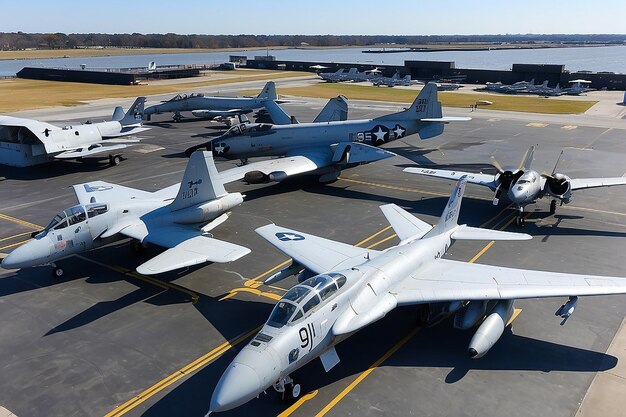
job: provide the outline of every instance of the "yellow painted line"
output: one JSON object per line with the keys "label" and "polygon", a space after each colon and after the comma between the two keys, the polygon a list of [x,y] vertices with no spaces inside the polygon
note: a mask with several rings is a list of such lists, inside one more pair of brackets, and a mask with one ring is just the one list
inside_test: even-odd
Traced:
{"label": "yellow painted line", "polygon": [[0,247],[0,250],[2,250],[10,248],[21,245],[31,240],[32,239],[28,239],[15,243],[11,244]]}
{"label": "yellow painted line", "polygon": [[166,290],[174,290],[189,295],[192,300],[192,304],[195,304],[199,298],[198,294],[186,288],[179,285],[156,279],[143,275],[119,266],[105,264],[101,262],[87,258],[81,255],[73,255],[83,260],[114,271],[156,286]]}
{"label": "yellow painted line", "polygon": [[218,301],[222,301],[231,298],[239,293],[243,292],[248,293],[255,295],[272,299],[276,301],[280,300],[282,296],[274,293],[267,292],[263,292],[257,289],[240,287],[241,288],[236,288],[231,290],[228,294],[219,299]]}
{"label": "yellow painted line", "polygon": [[604,214],[608,214],[622,216],[626,216],[626,213],[622,212],[618,212],[602,210],[598,209],[587,208],[575,206],[569,206],[566,205],[559,207],[559,209],[578,210],[591,212]]}
{"label": "yellow painted line", "polygon": [[377,232],[362,240],[354,245],[358,247],[369,241],[383,233],[391,228],[390,224],[389,226],[386,227]]}
{"label": "yellow painted line", "polygon": [[339,177],[339,180],[365,185],[388,189],[418,193],[435,196],[444,197],[449,197],[450,194],[434,192],[427,191],[414,188],[390,185],[384,184],[365,181],[353,179],[351,178]]}
{"label": "yellow painted line", "polygon": [[295,403],[286,410],[277,416],[280,417],[287,417],[289,416],[295,411],[305,402],[313,398],[318,394],[318,390],[315,390],[310,392],[302,397]]}
{"label": "yellow painted line", "polygon": [[9,240],[14,238],[23,236],[28,235],[29,235],[33,232],[23,232],[25,233],[21,233],[10,236],[3,238],[0,239],[0,242],[3,241]]}
{"label": "yellow painted line", "polygon": [[522,309],[514,308],[514,311],[511,317],[507,323],[505,327],[510,325],[519,315],[522,311]]}
{"label": "yellow painted line", "polygon": [[244,283],[244,286],[249,287],[257,287],[261,285],[263,283],[258,282],[260,279],[281,268],[288,265],[291,261],[291,259],[289,259],[285,261],[260,274],[255,277],[248,280]]}
{"label": "yellow painted line", "polygon": [[0,219],[2,219],[6,220],[26,226],[35,229],[43,229],[44,227],[27,221],[23,220],[4,214],[0,213]]}
{"label": "yellow painted line", "polygon": [[156,394],[180,379],[194,372],[209,363],[248,338],[260,330],[261,326],[252,330],[235,338],[225,342],[209,352],[182,368],[173,373],[166,378],[157,383],[105,415],[105,417],[118,417],[126,413]]}
{"label": "yellow painted line", "polygon": [[362,381],[381,364],[396,352],[400,348],[415,336],[422,327],[417,327],[412,330],[403,338],[398,342],[382,356],[371,365],[367,370],[363,372],[335,398],[324,407],[320,412],[316,414],[316,417],[321,417],[325,415],[340,401],[348,394]]}
{"label": "yellow painted line", "polygon": [[379,245],[397,236],[398,235],[394,233],[394,234],[388,237],[378,241],[366,247],[369,249]]}
{"label": "yellow painted line", "polygon": [[469,262],[469,263],[473,263],[481,257],[495,242],[496,241],[491,241],[481,249]]}

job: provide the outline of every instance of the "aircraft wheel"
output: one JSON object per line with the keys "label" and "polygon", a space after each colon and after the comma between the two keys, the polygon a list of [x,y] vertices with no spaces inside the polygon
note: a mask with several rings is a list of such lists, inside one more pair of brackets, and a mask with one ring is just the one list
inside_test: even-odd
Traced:
{"label": "aircraft wheel", "polygon": [[525,222],[523,216],[522,217],[521,215],[516,217],[516,225],[519,227],[523,227]]}
{"label": "aircraft wheel", "polygon": [[287,394],[288,400],[291,402],[295,402],[301,395],[301,385],[294,382],[289,388]]}
{"label": "aircraft wheel", "polygon": [[57,278],[61,278],[64,274],[64,269],[60,267],[55,267],[53,270],[53,277]]}
{"label": "aircraft wheel", "polygon": [[111,166],[116,166],[120,164],[122,160],[122,159],[121,155],[111,155],[109,158],[110,167]]}
{"label": "aircraft wheel", "polygon": [[550,214],[554,214],[556,211],[556,207],[557,203],[556,200],[552,200],[550,206]]}

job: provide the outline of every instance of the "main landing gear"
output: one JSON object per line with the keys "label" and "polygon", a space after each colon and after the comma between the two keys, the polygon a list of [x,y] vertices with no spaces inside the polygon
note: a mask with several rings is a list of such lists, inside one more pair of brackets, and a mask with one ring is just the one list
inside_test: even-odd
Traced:
{"label": "main landing gear", "polygon": [[173,121],[177,123],[181,121],[183,118],[183,117],[180,112],[175,112],[173,117]]}
{"label": "main landing gear", "polygon": [[556,210],[557,201],[554,199],[553,199],[550,204],[550,213],[551,215],[555,214]]}
{"label": "main landing gear", "polygon": [[110,155],[109,158],[109,164],[111,167],[116,166],[120,164],[122,160],[122,156],[118,154],[114,155]]}
{"label": "main landing gear", "polygon": [[285,376],[277,381],[273,386],[277,393],[279,398],[280,399],[289,403],[295,402],[301,395],[301,385],[297,383],[289,376]]}

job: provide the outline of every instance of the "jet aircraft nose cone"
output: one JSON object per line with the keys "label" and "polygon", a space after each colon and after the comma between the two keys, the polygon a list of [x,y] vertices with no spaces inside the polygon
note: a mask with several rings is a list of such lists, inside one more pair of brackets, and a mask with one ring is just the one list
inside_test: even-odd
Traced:
{"label": "jet aircraft nose cone", "polygon": [[220,379],[212,395],[210,409],[211,412],[219,412],[229,410],[243,404],[258,395],[264,388],[261,384],[260,378],[254,369],[247,365],[236,362],[232,363]]}
{"label": "jet aircraft nose cone", "polygon": [[50,249],[45,241],[37,239],[30,241],[23,245],[16,248],[3,259],[0,266],[5,269],[15,269],[38,265],[46,262],[43,260],[49,255]]}

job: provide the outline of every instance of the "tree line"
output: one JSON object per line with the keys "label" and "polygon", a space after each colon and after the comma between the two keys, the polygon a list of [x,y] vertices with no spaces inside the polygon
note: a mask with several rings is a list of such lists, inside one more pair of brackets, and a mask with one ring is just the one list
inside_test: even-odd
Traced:
{"label": "tree line", "polygon": [[97,34],[31,33],[16,32],[12,33],[0,33],[0,50],[20,50],[33,48],[46,49],[60,49],[88,47],[152,48],[244,48],[285,47],[299,47],[306,46],[319,47],[342,46],[397,45],[413,45],[439,43],[524,43],[542,42],[563,43],[588,43],[619,44],[626,43],[626,35],[599,34],[595,35],[543,35],[537,34],[495,35],[333,35],[183,35],[171,33],[163,34]]}

